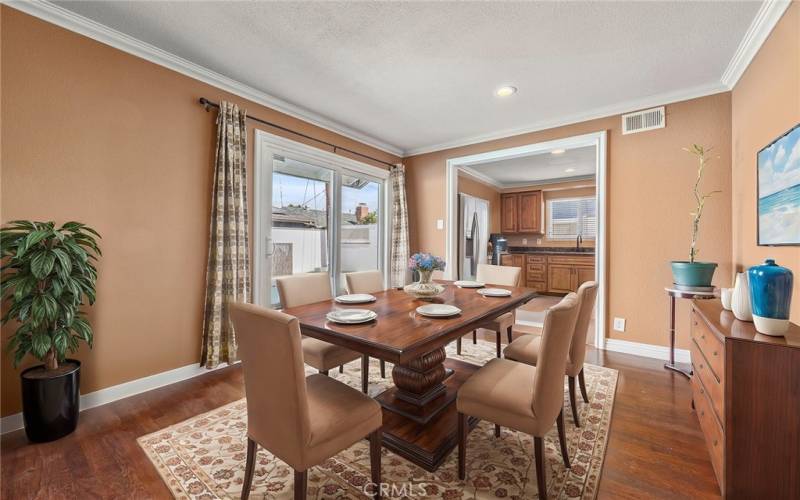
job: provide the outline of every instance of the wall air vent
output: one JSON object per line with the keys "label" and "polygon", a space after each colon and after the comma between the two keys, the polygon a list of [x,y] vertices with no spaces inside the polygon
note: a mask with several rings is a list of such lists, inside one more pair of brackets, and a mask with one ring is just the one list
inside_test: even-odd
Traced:
{"label": "wall air vent", "polygon": [[622,115],[622,133],[623,135],[641,132],[665,127],[665,106],[653,108],[632,113]]}

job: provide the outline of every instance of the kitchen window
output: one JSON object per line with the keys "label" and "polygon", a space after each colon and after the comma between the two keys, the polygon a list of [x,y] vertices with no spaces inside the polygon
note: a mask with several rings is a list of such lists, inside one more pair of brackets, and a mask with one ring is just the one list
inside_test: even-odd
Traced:
{"label": "kitchen window", "polygon": [[595,239],[597,230],[596,197],[582,197],[576,198],[553,199],[547,202],[548,215],[547,226],[547,238],[554,240],[572,240],[580,236],[584,239]]}

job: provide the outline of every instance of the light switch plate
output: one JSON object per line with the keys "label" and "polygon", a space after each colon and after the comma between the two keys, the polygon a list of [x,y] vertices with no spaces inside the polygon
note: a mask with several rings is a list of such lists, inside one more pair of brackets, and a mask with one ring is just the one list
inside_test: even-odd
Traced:
{"label": "light switch plate", "polygon": [[538,238],[537,241],[537,245],[541,245],[543,240],[540,238]]}
{"label": "light switch plate", "polygon": [[623,318],[614,317],[613,327],[615,331],[624,332],[625,330],[625,326],[626,320]]}
{"label": "light switch plate", "polygon": [[438,230],[443,230],[444,228],[444,220],[442,219],[437,219],[436,226]]}
{"label": "light switch plate", "polygon": [[527,245],[528,241],[527,238],[523,238],[522,241],[523,246]]}

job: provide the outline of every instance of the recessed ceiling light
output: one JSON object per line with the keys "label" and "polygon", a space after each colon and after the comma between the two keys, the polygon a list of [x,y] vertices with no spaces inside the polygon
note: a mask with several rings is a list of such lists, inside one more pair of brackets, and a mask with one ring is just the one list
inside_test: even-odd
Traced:
{"label": "recessed ceiling light", "polygon": [[555,149],[551,151],[551,154],[555,155],[559,155],[565,153],[565,149]]}
{"label": "recessed ceiling light", "polygon": [[517,92],[517,88],[512,86],[502,86],[496,90],[496,96],[501,97],[507,97],[512,95]]}
{"label": "recessed ceiling light", "polygon": [[566,171],[564,172],[569,173],[573,172],[576,170],[573,168],[568,168],[564,170]]}

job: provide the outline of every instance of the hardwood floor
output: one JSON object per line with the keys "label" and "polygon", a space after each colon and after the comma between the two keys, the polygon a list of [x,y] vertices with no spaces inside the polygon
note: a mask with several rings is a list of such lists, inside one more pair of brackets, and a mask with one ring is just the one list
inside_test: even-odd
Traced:
{"label": "hardwood floor", "polygon": [[[242,373],[240,367],[231,367],[83,412],[77,432],[56,442],[36,445],[27,444],[23,430],[5,435],[0,439],[1,498],[82,498],[171,498],[170,493],[136,442],[136,438],[243,397]],[[690,384],[683,376],[663,369],[661,361],[590,349],[586,362],[619,369],[618,386],[605,462],[599,486],[599,498],[719,498],[719,493],[710,461],[696,417],[690,408]]]}

